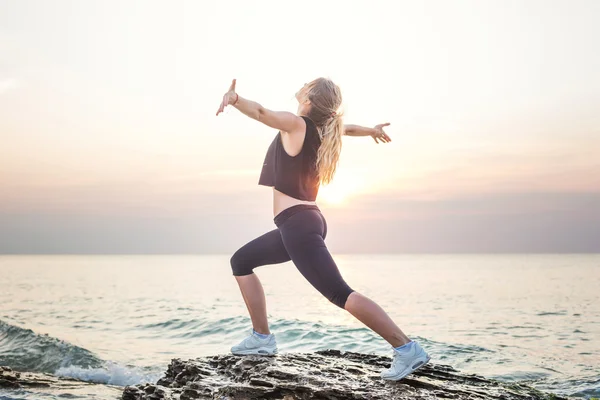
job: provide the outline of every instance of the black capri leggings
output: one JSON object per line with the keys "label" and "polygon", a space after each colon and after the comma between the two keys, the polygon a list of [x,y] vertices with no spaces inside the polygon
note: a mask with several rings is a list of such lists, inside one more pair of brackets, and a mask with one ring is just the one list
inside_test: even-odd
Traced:
{"label": "black capri leggings", "polygon": [[235,252],[231,258],[231,265],[234,276],[242,276],[252,274],[255,267],[286,262],[292,260],[302,275],[322,294],[335,305],[344,308],[347,298],[353,291],[343,279],[324,242],[327,232],[327,225],[324,217],[316,205],[299,204],[288,208],[279,213],[274,219],[277,228],[249,242]]}

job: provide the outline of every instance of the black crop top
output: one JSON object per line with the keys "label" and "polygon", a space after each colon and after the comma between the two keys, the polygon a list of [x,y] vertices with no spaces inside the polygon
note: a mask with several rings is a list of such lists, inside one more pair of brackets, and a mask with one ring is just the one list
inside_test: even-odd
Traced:
{"label": "black crop top", "polygon": [[283,147],[280,131],[269,147],[263,165],[258,184],[273,187],[277,190],[296,199],[311,201],[316,200],[319,187],[319,181],[316,166],[317,154],[321,141],[316,125],[309,117],[301,116],[306,121],[306,132],[301,151],[294,157],[288,155]]}

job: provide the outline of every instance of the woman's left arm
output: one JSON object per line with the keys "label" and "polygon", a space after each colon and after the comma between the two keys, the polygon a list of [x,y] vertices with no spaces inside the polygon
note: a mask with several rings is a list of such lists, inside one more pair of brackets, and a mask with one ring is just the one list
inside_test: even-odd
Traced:
{"label": "woman's left arm", "polygon": [[372,128],[356,125],[344,125],[344,134],[348,136],[371,136],[378,144],[380,139],[383,143],[391,142],[391,138],[383,131],[383,127],[391,125],[389,123],[382,123],[384,124],[379,124]]}
{"label": "woman's left arm", "polygon": [[263,123],[268,126],[289,133],[300,131],[304,131],[305,128],[303,119],[295,114],[285,111],[275,111],[267,109],[258,103],[241,97],[235,91],[236,78],[233,80],[228,92],[223,96],[223,100],[217,112],[217,116],[228,105],[232,105],[244,114],[251,118]]}

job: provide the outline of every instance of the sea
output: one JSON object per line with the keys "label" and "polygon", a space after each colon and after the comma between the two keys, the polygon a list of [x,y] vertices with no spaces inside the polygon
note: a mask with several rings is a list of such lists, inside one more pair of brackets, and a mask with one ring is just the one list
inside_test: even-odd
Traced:
{"label": "sea", "polygon": [[[40,388],[0,389],[0,399],[119,399],[125,385],[158,381],[172,358],[186,359],[225,353],[246,336],[252,327],[227,255],[1,255],[0,260],[0,364],[21,371],[42,372],[99,383],[69,392]],[[341,254],[333,256],[348,285],[380,304],[408,336],[417,341],[431,354],[433,363],[449,365],[460,371],[509,382],[524,382],[546,392],[588,399],[600,396],[600,254]],[[255,269],[265,289],[271,331],[276,335],[280,353],[332,349],[392,356],[392,347],[356,319],[324,298],[306,281],[291,262]]]}

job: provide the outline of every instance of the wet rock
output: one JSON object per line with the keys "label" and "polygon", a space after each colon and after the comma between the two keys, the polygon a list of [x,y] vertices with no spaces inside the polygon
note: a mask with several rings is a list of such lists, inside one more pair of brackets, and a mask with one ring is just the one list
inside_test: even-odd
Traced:
{"label": "wet rock", "polygon": [[446,365],[429,364],[398,382],[383,381],[378,373],[390,365],[390,358],[365,354],[329,350],[306,354],[286,354],[273,357],[221,355],[190,360],[173,359],[164,376],[154,385],[149,384],[125,387],[122,400],[170,399],[175,400],[209,399],[228,400],[306,400],[311,399],[326,400],[449,399],[495,399],[510,400],[565,399],[554,395],[544,393],[525,385],[495,381],[473,374],[463,374]]}
{"label": "wet rock", "polygon": [[[81,381],[76,379],[55,376],[50,374],[29,372],[17,372],[8,367],[4,367],[0,366],[0,398],[13,398],[10,394],[12,390],[25,390],[28,394],[28,398],[46,398],[46,393],[50,392],[59,397],[64,398],[80,398],[84,397],[91,392],[98,396],[97,398],[116,398],[123,393],[123,388],[114,386]],[[9,393],[8,397],[2,397]]]}
{"label": "wet rock", "polygon": [[10,367],[0,367],[0,388],[9,389],[18,389],[24,387],[49,387],[58,382],[59,378],[53,376],[48,374],[26,373],[15,372]]}

